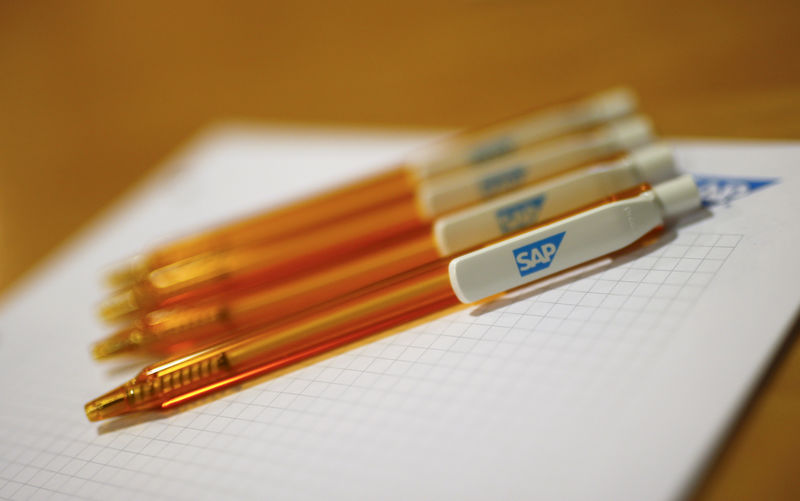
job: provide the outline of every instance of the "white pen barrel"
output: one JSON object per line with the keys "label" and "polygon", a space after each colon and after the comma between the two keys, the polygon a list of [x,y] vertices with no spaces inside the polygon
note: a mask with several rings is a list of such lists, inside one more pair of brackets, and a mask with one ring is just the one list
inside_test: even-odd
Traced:
{"label": "white pen barrel", "polygon": [[456,136],[421,151],[411,158],[410,162],[419,179],[425,179],[439,175],[453,169],[467,165],[480,163],[514,151],[528,144],[540,141],[583,128],[594,126],[632,113],[636,107],[636,97],[629,88],[617,88],[579,101],[541,110],[465,136]]}
{"label": "white pen barrel", "polygon": [[[463,210],[437,220],[434,226],[435,241],[443,256],[451,255],[534,225],[537,221],[549,219],[601,199],[623,189],[634,186],[638,183],[629,171],[612,171],[607,174],[601,171],[584,174],[570,183],[558,183],[547,186],[540,186],[493,201]],[[613,187],[609,190],[603,182],[611,177],[620,179],[614,185],[623,187],[619,189]]]}
{"label": "white pen barrel", "polygon": [[480,204],[444,216],[436,220],[433,229],[438,250],[442,256],[452,255],[497,239],[504,235],[522,230],[542,221],[558,217],[644,183],[655,184],[677,176],[671,151],[667,146],[656,144],[638,150],[620,161],[599,165],[563,175],[549,181],[530,186]]}
{"label": "white pen barrel", "polygon": [[524,150],[487,163],[473,170],[461,171],[422,182],[417,191],[418,205],[424,217],[431,219],[482,200],[492,198],[536,181],[552,176],[579,165],[632,149],[647,143],[653,138],[649,121],[643,117],[631,117],[612,123],[592,132],[570,136],[528,151]]}
{"label": "white pen barrel", "polygon": [[459,300],[465,303],[471,303],[525,284],[607,254],[631,244],[664,222],[652,192],[646,192],[636,197],[602,206],[530,232],[509,239],[454,259],[449,268],[451,284]]}
{"label": "white pen barrel", "polygon": [[458,257],[450,261],[449,272],[451,285],[459,300],[465,303],[474,302],[517,287],[621,249],[635,242],[649,232],[663,224],[664,220],[678,217],[700,207],[699,193],[691,175],[685,175],[657,185],[635,197],[606,204]]}

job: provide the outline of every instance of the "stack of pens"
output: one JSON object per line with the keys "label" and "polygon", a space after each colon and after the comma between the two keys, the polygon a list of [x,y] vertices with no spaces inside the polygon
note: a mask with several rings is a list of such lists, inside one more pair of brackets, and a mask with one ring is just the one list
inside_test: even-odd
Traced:
{"label": "stack of pens", "polygon": [[101,315],[120,329],[94,345],[93,354],[98,360],[136,352],[165,357],[164,361],[148,366],[130,381],[85,405],[90,421],[144,410],[167,409],[245,382],[453,306],[478,301],[639,244],[677,218],[700,207],[698,192],[690,176],[678,176],[670,149],[654,140],[649,120],[635,113],[636,101],[630,90],[616,89],[455,136],[434,145],[403,165],[352,185],[152,250],[108,276],[116,290],[101,308]]}

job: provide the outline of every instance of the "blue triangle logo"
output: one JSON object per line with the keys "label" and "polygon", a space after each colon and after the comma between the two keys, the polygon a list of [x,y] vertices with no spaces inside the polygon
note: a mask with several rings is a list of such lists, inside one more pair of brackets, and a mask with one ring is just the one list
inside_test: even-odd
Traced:
{"label": "blue triangle logo", "polygon": [[538,220],[538,216],[545,200],[545,193],[540,195],[517,202],[511,205],[505,206],[496,211],[495,215],[498,226],[504,235],[527,227],[532,225]]}
{"label": "blue triangle logo", "polygon": [[563,239],[565,232],[561,232],[523,246],[513,250],[514,257],[520,276],[525,276],[550,266]]}
{"label": "blue triangle logo", "polygon": [[729,205],[732,201],[743,197],[764,187],[777,183],[780,180],[776,178],[747,178],[724,176],[716,176],[694,175],[701,197],[704,206],[709,207],[724,205]]}

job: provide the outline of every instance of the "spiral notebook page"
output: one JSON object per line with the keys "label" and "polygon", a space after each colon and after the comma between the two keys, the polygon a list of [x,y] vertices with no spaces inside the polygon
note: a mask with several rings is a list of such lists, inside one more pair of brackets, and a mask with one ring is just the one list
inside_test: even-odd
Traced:
{"label": "spiral notebook page", "polygon": [[425,135],[344,131],[231,128],[215,129],[182,150],[156,175],[70,243],[4,298],[0,319],[0,497],[14,499],[505,499],[675,499],[684,495],[789,330],[800,300],[799,269],[793,249],[800,240],[797,224],[800,145],[681,142],[677,147],[681,168],[697,175],[711,209],[663,236],[656,245],[562,278],[518,290],[492,303],[460,310],[404,329],[184,412],[136,423],[88,423],[81,405],[131,376],[139,366],[122,367],[92,362],[87,346],[108,331],[94,318],[93,309],[104,293],[98,282],[101,266],[168,237],[336,182],[387,164],[426,139]]}

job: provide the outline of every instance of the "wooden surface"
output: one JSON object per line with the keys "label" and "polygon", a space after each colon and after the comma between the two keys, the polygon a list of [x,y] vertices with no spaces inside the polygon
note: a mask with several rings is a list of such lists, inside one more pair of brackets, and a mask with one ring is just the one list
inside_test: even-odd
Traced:
{"label": "wooden surface", "polygon": [[[120,4],[116,2],[2,2],[0,11],[0,290],[11,283],[202,126],[223,119],[369,125],[458,127],[476,124],[568,96],[625,83],[637,88],[644,107],[664,135],[800,139],[800,2],[624,1],[470,2],[456,5],[436,2],[209,2]],[[800,433],[800,351],[790,343],[776,370],[766,381],[693,496],[699,500],[800,499]]]}

